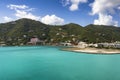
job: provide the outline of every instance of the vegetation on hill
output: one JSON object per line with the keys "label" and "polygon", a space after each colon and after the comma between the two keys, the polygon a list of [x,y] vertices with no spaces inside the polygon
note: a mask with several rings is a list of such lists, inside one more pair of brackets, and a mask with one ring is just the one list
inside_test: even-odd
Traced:
{"label": "vegetation on hill", "polygon": [[120,28],[118,27],[111,26],[97,25],[88,25],[84,27],[81,26],[77,24],[72,23],[64,25],[58,26],[47,25],[42,23],[38,21],[27,19],[19,19],[19,20],[11,22],[5,23],[0,24],[0,42],[4,42],[8,45],[20,45],[21,43],[25,45],[28,41],[29,42],[32,37],[37,37],[41,40],[43,40],[49,43],[69,42],[75,42],[84,41],[90,43],[108,42],[111,42],[120,41]]}

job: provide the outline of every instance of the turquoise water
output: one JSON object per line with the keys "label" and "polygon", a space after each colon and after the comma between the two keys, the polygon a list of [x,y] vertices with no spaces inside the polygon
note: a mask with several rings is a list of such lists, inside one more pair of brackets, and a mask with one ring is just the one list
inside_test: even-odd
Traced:
{"label": "turquoise water", "polygon": [[38,46],[34,47],[1,47],[0,50],[0,80],[120,80],[120,55],[103,55],[85,54],[83,53],[81,54],[73,52],[71,52],[63,51],[59,50],[59,47],[55,48],[56,47],[45,47]]}

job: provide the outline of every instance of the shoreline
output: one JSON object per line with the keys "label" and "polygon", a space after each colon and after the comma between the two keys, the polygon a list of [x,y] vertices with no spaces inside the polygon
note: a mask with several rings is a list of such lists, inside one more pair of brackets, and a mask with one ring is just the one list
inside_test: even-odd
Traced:
{"label": "shoreline", "polygon": [[118,49],[105,49],[91,48],[82,48],[84,49],[78,48],[63,48],[62,50],[76,52],[81,53],[79,52],[90,54],[120,54],[120,50]]}

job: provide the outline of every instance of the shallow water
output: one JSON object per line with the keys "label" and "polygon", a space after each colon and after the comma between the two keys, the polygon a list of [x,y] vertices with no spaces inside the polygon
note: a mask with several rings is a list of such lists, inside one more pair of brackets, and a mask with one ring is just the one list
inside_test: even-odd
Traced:
{"label": "shallow water", "polygon": [[61,51],[59,47],[54,47],[40,46],[36,46],[34,47],[0,47],[0,80],[120,80],[120,55],[101,55],[91,54],[87,54],[81,53],[83,54],[73,52]]}

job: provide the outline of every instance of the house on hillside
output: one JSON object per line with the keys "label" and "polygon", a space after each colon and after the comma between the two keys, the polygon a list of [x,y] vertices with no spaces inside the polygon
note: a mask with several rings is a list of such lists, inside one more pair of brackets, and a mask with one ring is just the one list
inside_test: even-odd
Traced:
{"label": "house on hillside", "polygon": [[36,37],[32,37],[30,40],[31,41],[27,43],[30,45],[36,45],[40,40]]}
{"label": "house on hillside", "polygon": [[44,40],[40,40],[40,39],[36,37],[32,37],[30,40],[30,42],[28,42],[28,45],[45,45],[45,41]]}

